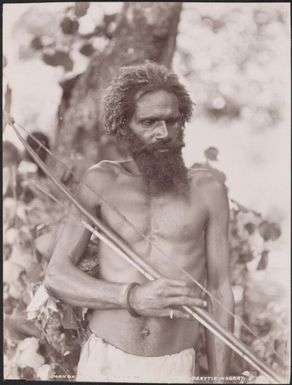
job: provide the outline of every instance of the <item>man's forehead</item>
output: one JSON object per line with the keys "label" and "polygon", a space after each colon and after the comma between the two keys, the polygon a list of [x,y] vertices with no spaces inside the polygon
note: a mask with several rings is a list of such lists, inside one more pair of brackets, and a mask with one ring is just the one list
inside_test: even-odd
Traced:
{"label": "man's forehead", "polygon": [[172,112],[178,112],[179,108],[178,100],[175,94],[171,92],[161,89],[157,90],[148,92],[138,91],[135,96],[135,113],[140,113],[148,111],[149,112],[153,112],[160,109],[168,110]]}
{"label": "man's forehead", "polygon": [[164,96],[167,95],[171,96],[177,99],[177,98],[174,92],[166,90],[162,88],[157,88],[159,89],[149,90],[144,90],[142,89],[137,91],[135,94],[134,98],[135,102],[139,101],[140,99],[145,98],[149,99],[154,98],[160,95]]}

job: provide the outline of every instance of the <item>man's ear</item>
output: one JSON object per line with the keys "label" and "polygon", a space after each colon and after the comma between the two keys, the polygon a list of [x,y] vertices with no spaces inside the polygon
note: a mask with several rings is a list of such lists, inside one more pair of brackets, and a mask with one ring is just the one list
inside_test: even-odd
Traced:
{"label": "man's ear", "polygon": [[128,129],[124,126],[125,127],[120,127],[119,131],[120,133],[120,135],[125,136],[127,133]]}

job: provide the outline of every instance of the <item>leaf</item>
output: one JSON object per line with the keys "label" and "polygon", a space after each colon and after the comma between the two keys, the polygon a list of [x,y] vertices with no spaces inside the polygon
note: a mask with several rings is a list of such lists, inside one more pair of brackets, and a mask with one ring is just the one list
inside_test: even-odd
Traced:
{"label": "leaf", "polygon": [[273,240],[273,241],[280,237],[281,233],[281,230],[278,224],[276,223],[271,223],[267,221],[263,221],[259,224],[258,229],[258,231],[259,233],[265,241]]}
{"label": "leaf", "polygon": [[18,300],[22,299],[23,292],[25,287],[24,286],[20,279],[16,280],[14,282],[10,284],[9,289],[9,295],[13,297],[13,298],[20,299]]}
{"label": "leaf", "polygon": [[34,237],[32,233],[29,228],[30,225],[25,224],[21,226],[19,230],[20,230],[19,235],[20,233],[20,238],[18,243],[20,247],[23,247],[27,249],[28,250],[30,250],[31,246],[32,241],[33,243]]}
{"label": "leaf", "polygon": [[90,3],[88,2],[75,2],[74,7],[74,12],[77,17],[81,17],[85,15],[86,15],[88,9],[90,5]]}
{"label": "leaf", "polygon": [[20,235],[19,234],[19,230],[18,230],[15,228],[11,228],[7,230],[6,231],[4,235],[4,243],[12,245],[16,243],[18,240]]}
{"label": "leaf", "polygon": [[52,297],[49,297],[47,304],[47,308],[53,311],[54,312],[60,313],[59,312],[59,310],[57,306],[57,302],[60,302]]}
{"label": "leaf", "polygon": [[14,380],[19,378],[18,368],[16,364],[9,359],[5,353],[4,355],[3,366],[4,374],[4,378],[7,379],[14,379]]}
{"label": "leaf", "polygon": [[77,329],[77,323],[75,319],[72,307],[69,305],[63,304],[62,307],[62,318],[61,323],[62,321],[62,327],[65,329]]}
{"label": "leaf", "polygon": [[46,364],[41,366],[40,367],[37,372],[37,377],[39,377],[42,381],[46,381],[50,380],[51,377],[53,373],[53,370],[50,365]]}
{"label": "leaf", "polygon": [[28,318],[29,319],[35,318],[34,315],[41,307],[45,305],[49,298],[49,295],[44,285],[40,285],[27,308]]}
{"label": "leaf", "polygon": [[31,292],[28,288],[28,286],[26,286],[23,293],[22,294],[22,301],[27,305],[31,302],[32,298],[32,296]]}
{"label": "leaf", "polygon": [[87,57],[91,56],[95,51],[95,50],[92,45],[93,44],[87,43],[86,43],[79,49],[80,53]]}
{"label": "leaf", "polygon": [[9,259],[12,249],[11,245],[7,244],[4,244],[3,247],[3,260],[5,260]]}
{"label": "leaf", "polygon": [[[4,296],[3,294],[4,300],[4,311],[5,315],[11,315],[16,307],[17,305],[17,301],[16,299],[9,296],[9,295],[5,297],[5,292],[4,290]],[[4,287],[3,289],[5,290],[5,287],[6,286],[7,288],[7,285],[5,285]]]}
{"label": "leaf", "polygon": [[254,223],[249,222],[245,224],[244,227],[246,229],[250,236],[251,235],[255,232],[256,227]]}
{"label": "leaf", "polygon": [[68,52],[63,51],[59,50],[57,50],[52,54],[44,53],[42,58],[44,62],[48,65],[56,67],[57,66],[63,66],[66,71],[71,71],[73,68],[73,64],[74,64]]}
{"label": "leaf", "polygon": [[2,145],[2,148],[3,152],[2,157],[3,167],[9,167],[14,165],[18,165],[18,164],[20,160],[20,155],[18,150],[14,144],[8,141],[4,141]]}
{"label": "leaf", "polygon": [[21,368],[29,367],[34,369],[36,372],[45,362],[44,358],[41,355],[37,353],[39,346],[39,340],[34,337],[29,337],[20,342],[18,346],[15,354],[13,358],[13,362]]}
{"label": "leaf", "polygon": [[20,218],[24,223],[28,223],[27,218],[25,206],[21,205],[20,204],[17,208],[17,211],[16,211],[18,218]]}
{"label": "leaf", "polygon": [[5,260],[3,264],[3,281],[4,283],[8,283],[10,285],[17,281],[23,269],[22,267],[10,261],[11,260]]}
{"label": "leaf", "polygon": [[261,271],[261,270],[265,270],[267,268],[268,264],[268,260],[269,250],[264,250],[261,255],[261,257],[258,263],[256,270]]}
{"label": "leaf", "polygon": [[41,37],[37,36],[35,37],[31,40],[31,44],[30,42],[32,48],[36,50],[42,50],[43,46],[44,48]]}
{"label": "leaf", "polygon": [[55,245],[56,239],[56,235],[55,231],[50,231],[52,232],[48,232],[41,235],[35,239],[35,246],[36,248],[40,253],[42,255],[48,259],[50,259],[51,256]]}
{"label": "leaf", "polygon": [[254,255],[252,251],[248,242],[244,241],[240,243],[239,257],[238,262],[241,263],[245,263],[249,262],[254,259]]}
{"label": "leaf", "polygon": [[46,338],[49,344],[55,349],[60,352],[62,352],[64,348],[65,344],[65,336],[62,332],[62,326],[59,313],[54,312],[50,312],[47,322],[43,330]]}
{"label": "leaf", "polygon": [[[7,194],[8,194],[11,183],[11,173],[9,167],[3,167],[2,172],[2,179],[3,185],[2,187],[3,197]],[[7,199],[7,196],[4,200],[3,202],[5,202],[5,199]]]}
{"label": "leaf", "polygon": [[18,168],[18,172],[21,174],[36,174],[38,169],[37,165],[34,163],[30,161],[22,160],[19,165]]}
{"label": "leaf", "polygon": [[32,367],[26,366],[22,368],[19,368],[19,375],[21,379],[30,380],[34,380],[35,378],[35,371]]}
{"label": "leaf", "polygon": [[79,23],[77,20],[73,20],[67,16],[62,20],[61,24],[61,28],[64,34],[73,34],[77,32],[79,27]]}
{"label": "leaf", "polygon": [[210,147],[204,151],[204,154],[207,159],[212,161],[216,161],[218,160],[217,157],[219,153],[218,149],[214,147]]}
{"label": "leaf", "polygon": [[250,384],[254,384],[255,378],[256,380],[256,375],[246,370],[247,371],[244,371],[241,375],[245,377],[245,381],[244,383]]}
{"label": "leaf", "polygon": [[41,276],[43,275],[43,270],[42,265],[38,262],[34,262],[29,269],[26,274],[27,281],[31,283],[29,284],[33,284],[39,281]]}
{"label": "leaf", "polygon": [[37,209],[43,211],[44,209],[44,205],[43,201],[39,198],[33,198],[35,199],[31,200],[29,205],[28,210],[32,210],[30,211]]}
{"label": "leaf", "polygon": [[16,244],[13,248],[11,254],[10,261],[17,265],[19,265],[22,269],[26,271],[26,272],[30,270],[34,261],[33,258],[30,253],[29,253],[23,248]]}
{"label": "leaf", "polygon": [[13,340],[23,340],[24,337],[35,337],[40,338],[40,332],[39,330],[32,321],[26,319],[25,311],[20,312],[16,311],[10,316],[6,314],[4,323],[5,327],[5,331],[9,333],[9,338]]}

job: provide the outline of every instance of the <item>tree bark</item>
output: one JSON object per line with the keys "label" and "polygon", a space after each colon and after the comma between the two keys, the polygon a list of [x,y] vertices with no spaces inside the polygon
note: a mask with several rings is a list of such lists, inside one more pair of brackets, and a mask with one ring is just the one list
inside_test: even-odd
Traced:
{"label": "tree bark", "polygon": [[123,7],[122,11],[118,17],[117,26],[113,36],[103,52],[94,55],[86,71],[68,84],[67,92],[64,91],[63,100],[60,107],[62,117],[59,121],[59,126],[57,131],[56,144],[58,151],[66,155],[75,150],[93,161],[97,161],[106,158],[114,159],[122,155],[121,151],[116,145],[112,138],[104,135],[101,116],[101,101],[105,89],[120,66],[141,63],[148,59],[170,67],[176,43],[176,38],[182,3],[126,2]]}

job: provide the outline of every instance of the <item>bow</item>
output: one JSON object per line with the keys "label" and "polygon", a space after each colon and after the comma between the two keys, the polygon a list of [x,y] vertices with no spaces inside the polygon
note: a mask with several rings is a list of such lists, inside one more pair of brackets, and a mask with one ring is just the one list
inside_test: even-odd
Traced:
{"label": "bow", "polygon": [[[69,190],[51,171],[28,144],[15,126],[14,121],[8,122],[13,128],[18,138],[36,163],[53,182],[63,193],[72,204],[76,207],[83,217],[81,221],[85,228],[110,247],[121,257],[129,263],[149,280],[154,280],[161,277],[161,274],[130,248],[128,244],[111,229],[107,226],[99,219],[87,211],[78,201]],[[280,377],[264,363],[259,359],[238,339],[229,331],[223,327],[217,322],[204,310],[197,307],[189,308],[191,307],[183,305],[182,308],[195,319],[250,364],[271,381],[276,381],[277,384],[282,382]],[[193,282],[200,286],[208,295],[210,293],[191,276]],[[39,144],[44,147],[40,142]],[[235,316],[231,313],[234,318]]]}

